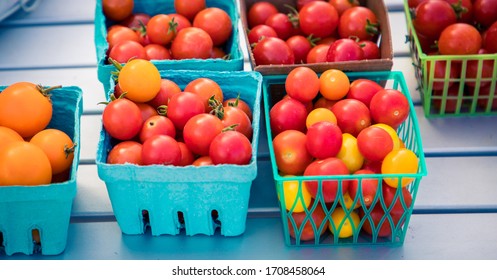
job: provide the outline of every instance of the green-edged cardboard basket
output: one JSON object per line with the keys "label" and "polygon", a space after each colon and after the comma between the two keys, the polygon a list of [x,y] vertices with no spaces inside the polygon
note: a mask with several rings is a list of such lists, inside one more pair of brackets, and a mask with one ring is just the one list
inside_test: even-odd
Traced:
{"label": "green-edged cardboard basket", "polygon": [[[408,118],[397,128],[397,133],[407,148],[414,152],[419,160],[418,172],[411,174],[374,174],[323,176],[284,176],[280,175],[276,164],[274,148],[272,143],[273,135],[271,130],[269,113],[272,106],[285,95],[284,84],[287,76],[283,75],[271,76],[264,76],[263,90],[264,104],[268,141],[274,179],[279,202],[285,242],[287,246],[315,246],[368,245],[377,244],[400,245],[404,242],[420,181],[427,173],[421,138],[417,119],[407,86],[401,72],[383,71],[385,72],[351,72],[346,74],[351,81],[361,78],[370,79],[388,88],[400,90],[407,98],[410,105],[410,112]],[[333,235],[330,230],[331,214],[337,209],[351,201],[341,194],[342,183],[346,181],[357,180],[361,189],[363,182],[368,179],[378,179],[378,190],[371,206],[361,206],[355,209],[344,207],[346,215],[343,221],[348,222],[352,220],[351,212],[363,212],[357,227],[352,227],[353,235],[347,238],[339,238],[338,235]],[[400,181],[404,178],[412,178],[412,182],[403,188],[398,187],[393,199],[402,210],[402,217],[394,219],[390,214],[393,210],[394,203],[387,205],[382,194],[382,188],[387,187],[382,184],[383,178],[396,178]],[[304,212],[294,213],[295,207],[303,200],[302,189],[306,181],[318,181],[318,193],[311,203]],[[329,203],[324,202],[321,189],[324,181],[336,181],[338,185],[337,196],[333,202]],[[285,205],[285,193],[283,185],[286,182],[298,182],[298,194],[292,207]],[[381,207],[386,214],[378,221],[373,222],[374,216],[372,211],[375,206]],[[325,216],[323,222],[316,222],[313,216],[319,209],[323,209]],[[403,198],[405,190],[409,192],[412,198],[412,204],[405,203]],[[365,200],[358,190],[359,195],[352,199],[355,204],[359,204]],[[372,234],[366,233],[362,228],[368,225],[372,225]],[[341,222],[334,228],[338,233],[343,226]],[[313,240],[308,240],[309,233]],[[322,230],[326,232],[320,236]]]}
{"label": "green-edged cardboard basket", "polygon": [[[406,0],[404,0],[404,6],[407,25],[408,37],[417,80],[426,118],[427,117],[485,116],[485,115],[497,115],[497,54],[453,55],[429,55],[423,51],[420,39],[412,23],[412,15]],[[446,71],[436,77],[434,69],[438,64],[445,65]],[[470,65],[476,66],[476,73],[475,77],[466,77],[467,70]],[[451,74],[451,67],[455,68],[459,74]]]}
{"label": "green-edged cardboard basket", "polygon": [[[234,71],[243,70],[243,55],[240,45],[240,38],[238,26],[239,22],[239,16],[235,0],[206,0],[206,7],[217,7],[227,12],[231,18],[232,22],[232,34],[225,45],[224,50],[230,57],[226,59],[194,59],[172,60],[153,60],[153,62],[159,70],[198,70],[221,71]],[[95,12],[95,26],[94,39],[96,48],[98,79],[103,84],[105,92],[108,92],[110,85],[109,81],[111,76],[111,72],[115,71],[115,67],[107,62],[107,54],[109,46],[106,40],[108,27],[113,24],[107,20],[103,13],[102,6],[102,0],[97,0]],[[135,0],[133,13],[145,13],[153,16],[154,15],[163,13],[167,14],[175,12],[173,0]]]}
{"label": "green-edged cardboard basket", "polygon": [[[0,187],[0,239],[4,242],[0,242],[0,252],[4,250],[7,255],[11,255],[15,253],[23,253],[27,255],[38,253],[45,255],[53,255],[60,254],[65,250],[73,200],[77,191],[76,182],[80,151],[80,120],[82,112],[82,92],[80,88],[71,86],[51,91],[51,98],[53,105],[53,118],[47,127],[60,129],[69,135],[76,145],[73,162],[71,168],[69,181],[37,186],[16,186]],[[38,230],[40,237],[40,244],[35,244],[32,235],[32,230]],[[1,92],[5,87],[0,87]]]}
{"label": "green-edged cardboard basket", "polygon": [[102,127],[96,158],[99,177],[105,182],[116,219],[123,233],[128,234],[143,234],[149,226],[153,235],[178,235],[183,229],[187,235],[203,234],[212,236],[220,227],[220,235],[233,236],[241,235],[245,229],[251,185],[257,174],[257,151],[260,126],[260,117],[262,76],[256,72],[232,72],[175,70],[177,71],[161,71],[161,76],[175,82],[183,89],[192,80],[202,77],[212,79],[220,85],[225,99],[239,97],[250,105],[253,113],[252,159],[248,165],[234,165],[228,164],[205,166],[188,166],[182,167],[158,165],[140,166],[132,164],[107,164],[106,159],[113,142],[107,132]]}

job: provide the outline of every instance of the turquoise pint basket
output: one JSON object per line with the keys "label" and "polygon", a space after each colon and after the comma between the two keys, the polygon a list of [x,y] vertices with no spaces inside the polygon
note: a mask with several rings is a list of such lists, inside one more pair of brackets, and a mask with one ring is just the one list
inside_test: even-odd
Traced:
{"label": "turquoise pint basket", "polygon": [[[350,72],[346,73],[351,82],[357,79],[368,79],[376,82],[385,88],[400,90],[407,98],[410,105],[410,112],[408,118],[397,128],[397,134],[407,148],[416,154],[419,161],[418,172],[410,174],[366,174],[311,176],[298,175],[294,176],[287,176],[280,174],[276,162],[270,116],[271,107],[285,96],[284,86],[287,75],[264,76],[263,91],[264,107],[270,156],[276,190],[279,200],[284,239],[287,246],[332,246],[381,244],[386,245],[399,245],[403,244],[420,182],[423,176],[427,174],[419,127],[416,115],[405,80],[401,72],[382,71],[384,72]],[[384,197],[383,188],[395,189],[382,184],[384,179],[394,177],[400,182],[404,179],[408,178],[412,180],[406,187],[397,186],[396,192],[390,193],[391,201],[389,206]],[[369,206],[363,206],[365,201],[361,191],[363,185],[371,181],[375,179],[377,186],[377,191]],[[337,183],[337,194],[333,202],[325,202],[322,190],[323,185],[329,182]],[[304,187],[309,181],[317,184],[317,193],[306,208],[301,206],[305,204]],[[343,184],[357,179],[359,193],[354,197],[341,192]],[[340,237],[338,233],[350,227],[351,237]],[[381,208],[384,214],[378,221],[376,214],[381,210],[373,208]],[[341,211],[342,218],[336,218],[334,223],[335,211]],[[285,188],[285,184],[295,184],[293,188]],[[370,232],[365,232],[364,227],[370,227]],[[290,195],[295,198],[285,199]]]}
{"label": "turquoise pint basket", "polygon": [[[61,253],[65,250],[73,200],[77,191],[77,186],[76,182],[80,151],[80,120],[82,112],[82,90],[77,87],[69,86],[51,91],[51,98],[53,106],[53,117],[47,128],[57,128],[68,134],[76,145],[73,162],[71,168],[69,180],[63,182],[37,186],[14,186],[0,187],[0,254],[3,249],[8,256],[16,253],[23,253],[27,255],[38,253],[45,255],[56,255]],[[35,244],[32,234],[32,230],[38,230],[40,238],[40,244]],[[0,91],[6,88],[1,86]]]}
{"label": "turquoise pint basket", "polygon": [[131,164],[107,164],[106,160],[113,141],[106,131],[102,128],[96,159],[99,177],[105,182],[116,219],[123,233],[128,234],[143,234],[149,226],[153,235],[178,235],[183,229],[188,236],[197,234],[214,235],[218,227],[222,236],[234,236],[241,235],[245,229],[251,185],[257,174],[257,153],[260,117],[262,76],[256,72],[229,72],[176,70],[178,71],[161,71],[161,76],[173,81],[183,89],[192,80],[203,77],[216,81],[220,86],[226,99],[239,97],[250,105],[253,113],[252,159],[248,165],[233,165],[229,164],[205,166],[187,166],[183,167],[156,165],[142,166]]}

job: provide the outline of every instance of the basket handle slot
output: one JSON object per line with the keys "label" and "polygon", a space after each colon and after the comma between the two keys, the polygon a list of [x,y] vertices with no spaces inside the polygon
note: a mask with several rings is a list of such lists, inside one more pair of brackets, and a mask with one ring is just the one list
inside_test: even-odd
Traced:
{"label": "basket handle slot", "polygon": [[147,231],[148,228],[151,228],[150,219],[150,215],[148,210],[144,209],[141,212],[142,218],[142,222],[144,230],[144,232]]}
{"label": "basket handle slot", "polygon": [[215,209],[214,208],[211,212],[211,216],[214,224],[219,227],[221,226],[221,220],[219,220],[219,212]]}
{"label": "basket handle slot", "polygon": [[42,251],[42,247],[40,230],[37,228],[33,228],[31,231],[32,241],[34,245],[33,249],[33,253],[39,253]]}

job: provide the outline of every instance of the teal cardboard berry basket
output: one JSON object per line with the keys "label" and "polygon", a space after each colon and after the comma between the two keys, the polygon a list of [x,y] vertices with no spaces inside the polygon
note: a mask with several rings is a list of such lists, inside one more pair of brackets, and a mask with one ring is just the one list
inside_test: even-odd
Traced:
{"label": "teal cardboard berry basket", "polygon": [[[74,158],[71,167],[69,180],[63,182],[37,186],[12,186],[0,187],[0,245],[0,252],[4,250],[7,255],[18,253],[23,253],[27,255],[38,253],[45,255],[56,255],[61,253],[65,250],[72,206],[77,190],[76,182],[80,151],[80,120],[82,112],[82,92],[80,88],[71,86],[51,91],[51,98],[53,106],[53,118],[47,127],[60,129],[69,135],[76,145],[74,152]],[[41,242],[37,245],[32,238],[32,230],[38,230]],[[5,88],[1,86],[0,91]]]}
{"label": "teal cardboard berry basket", "polygon": [[106,164],[107,155],[112,146],[112,139],[102,127],[96,158],[99,177],[105,182],[115,216],[123,234],[143,234],[149,226],[152,235],[177,235],[183,231],[187,235],[214,235],[217,229],[224,236],[234,236],[241,235],[245,229],[251,185],[257,174],[257,153],[260,117],[262,76],[256,72],[230,72],[177,70],[175,71],[161,71],[161,76],[175,82],[183,89],[190,81],[201,77],[210,78],[219,84],[226,99],[239,97],[250,105],[253,113],[252,159],[248,165],[234,165],[228,164],[205,166],[188,166],[182,167],[159,165],[140,166],[132,164]]}
{"label": "teal cardboard berry basket", "polygon": [[[154,60],[152,61],[159,70],[193,70],[226,71],[234,71],[243,70],[243,55],[240,45],[240,38],[238,26],[239,20],[239,16],[235,1],[211,0],[206,0],[206,7],[217,7],[227,12],[231,18],[232,24],[232,34],[225,45],[223,49],[228,56],[228,59],[194,59],[172,60]],[[98,79],[103,85],[106,93],[109,89],[110,85],[109,80],[111,76],[111,72],[115,71],[115,67],[111,64],[109,64],[107,54],[109,46],[106,40],[107,34],[107,28],[114,23],[107,20],[103,13],[101,0],[97,0],[95,12],[95,27],[94,38],[96,49]],[[145,13],[150,15],[175,13],[174,5],[174,1],[170,0],[160,0],[156,1],[146,0],[135,0],[133,13]]]}
{"label": "teal cardboard berry basket", "polygon": [[[270,155],[276,191],[279,199],[282,227],[285,242],[287,246],[333,246],[356,245],[403,245],[421,179],[427,174],[426,166],[418,122],[406,83],[401,72],[382,71],[384,72],[352,72],[346,73],[351,81],[361,78],[370,79],[387,88],[400,90],[407,98],[410,105],[409,117],[397,128],[397,134],[407,148],[413,152],[419,159],[418,172],[410,174],[371,174],[315,176],[286,176],[280,173],[276,164],[275,151],[273,144],[273,134],[270,123],[270,108],[285,95],[284,86],[287,75],[264,76],[263,92],[264,104],[264,109]],[[343,184],[356,179],[360,190],[368,181],[376,180],[378,189],[370,206],[364,206],[364,198],[359,190],[355,198],[341,193]],[[391,202],[387,203],[382,190],[386,187],[383,180],[393,178],[400,182],[407,179],[412,181],[402,188],[398,183],[396,191],[389,193]],[[325,202],[323,192],[323,185],[329,182],[337,183],[338,189],[337,194],[333,202]],[[305,204],[304,187],[309,182],[316,182],[318,191],[307,207],[301,207]],[[345,238],[333,233],[341,232],[342,228],[349,228],[351,235]],[[342,211],[342,218],[337,218],[333,223],[334,211]],[[293,190],[283,187],[288,184],[295,184]],[[379,207],[384,214],[378,217],[378,210],[372,210]],[[365,231],[364,227],[370,227],[370,233]],[[293,199],[287,199],[291,194]]]}

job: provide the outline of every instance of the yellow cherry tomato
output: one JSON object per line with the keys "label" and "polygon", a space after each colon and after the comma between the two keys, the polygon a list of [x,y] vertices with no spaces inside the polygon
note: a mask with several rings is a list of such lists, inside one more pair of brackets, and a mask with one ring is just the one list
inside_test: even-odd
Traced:
{"label": "yellow cherry tomato", "polygon": [[388,125],[383,123],[379,123],[372,125],[373,126],[381,128],[385,130],[391,137],[393,141],[393,150],[399,149],[401,146],[401,141],[395,129]]}
{"label": "yellow cherry tomato", "polygon": [[153,63],[147,60],[141,59],[133,59],[125,64],[119,72],[118,81],[121,90],[126,93],[126,98],[127,98],[135,102],[147,102],[153,99],[159,91],[161,86],[161,79],[159,71]]}
{"label": "yellow cherry tomato", "polygon": [[[386,155],[382,163],[381,168],[381,172],[384,174],[413,174],[417,173],[419,164],[419,160],[415,153],[408,149],[404,148],[400,148],[392,151]],[[384,178],[385,183],[392,187],[398,187],[399,183],[399,177],[391,177],[389,178]],[[412,177],[403,177],[400,183],[400,187],[405,187],[415,179]]]}
{"label": "yellow cherry tomato", "polygon": [[[283,192],[286,210],[296,212],[302,212],[306,210],[309,206],[311,202],[311,195],[305,186],[305,184],[303,181],[300,185],[298,180],[293,181],[283,181]],[[292,177],[294,176],[288,175],[284,177]]]}
{"label": "yellow cherry tomato", "polygon": [[354,199],[350,197],[350,195],[347,191],[343,196],[343,201],[341,200],[339,200],[339,202],[342,208],[344,208],[350,210],[359,208],[361,206],[358,199],[357,203],[354,203]]}
{"label": "yellow cherry tomato", "polygon": [[364,162],[364,158],[360,152],[357,143],[357,139],[352,135],[348,133],[342,133],[342,146],[338,154],[337,153],[337,158],[341,159],[347,167],[350,173],[354,173],[362,167]]}
{"label": "yellow cherry tomato", "polygon": [[320,92],[326,99],[333,100],[337,100],[341,99],[346,96],[349,90],[350,86],[350,81],[346,74],[342,71],[337,69],[329,69],[322,73],[320,77]]}
{"label": "yellow cherry tomato", "polygon": [[353,236],[354,232],[358,232],[359,230],[360,217],[357,213],[353,211],[348,214],[341,208],[337,207],[331,215],[331,220],[329,226],[330,230],[335,236],[337,232],[339,238],[347,238]]}
{"label": "yellow cherry tomato", "polygon": [[308,128],[314,124],[315,123],[322,121],[327,121],[332,123],[337,124],[337,119],[334,113],[330,110],[326,108],[316,108],[309,113],[306,119],[306,127]]}

